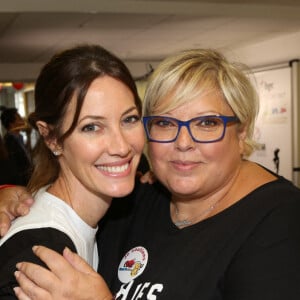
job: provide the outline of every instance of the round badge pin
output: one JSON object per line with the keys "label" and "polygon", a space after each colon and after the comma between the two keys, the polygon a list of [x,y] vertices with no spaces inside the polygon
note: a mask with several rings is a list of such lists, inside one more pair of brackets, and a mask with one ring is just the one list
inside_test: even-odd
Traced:
{"label": "round badge pin", "polygon": [[143,273],[146,267],[148,260],[148,252],[145,248],[141,246],[137,246],[128,251],[124,256],[119,265],[118,272],[118,276],[119,280],[123,283],[127,283],[139,276]]}

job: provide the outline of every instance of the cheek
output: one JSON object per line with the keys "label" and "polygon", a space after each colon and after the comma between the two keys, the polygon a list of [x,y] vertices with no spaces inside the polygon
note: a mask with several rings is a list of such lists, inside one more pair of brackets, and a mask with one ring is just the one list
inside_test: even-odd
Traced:
{"label": "cheek", "polygon": [[168,158],[170,158],[173,151],[172,144],[155,143],[151,142],[148,145],[148,152],[150,161],[153,167],[154,172],[155,171],[157,170],[158,172],[162,170],[160,169],[165,167],[168,161]]}
{"label": "cheek", "polygon": [[64,146],[64,155],[68,161],[69,161],[74,164],[75,163],[75,157],[77,162],[77,163],[84,162],[95,161],[93,160],[97,159],[103,150],[103,144],[102,146],[96,143],[88,142],[90,141],[85,141],[84,143],[81,141],[73,141]]}
{"label": "cheek", "polygon": [[227,148],[224,144],[223,142],[218,142],[216,143],[202,144],[200,147],[200,151],[199,151],[205,162],[213,161],[217,161],[223,158],[226,154]]}
{"label": "cheek", "polygon": [[240,160],[241,154],[241,147],[242,143],[235,132],[230,135],[228,135],[226,139],[222,140],[220,143],[216,143],[215,147],[212,147],[211,152],[207,151],[207,156],[211,155],[215,161],[226,163],[233,163]]}

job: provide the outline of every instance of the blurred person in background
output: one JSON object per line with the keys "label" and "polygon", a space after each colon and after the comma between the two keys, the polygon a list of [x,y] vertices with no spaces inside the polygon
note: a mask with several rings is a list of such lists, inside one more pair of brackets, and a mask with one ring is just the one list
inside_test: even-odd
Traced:
{"label": "blurred person in background", "polygon": [[21,117],[16,108],[7,108],[2,111],[1,118],[1,125],[5,128],[6,132],[4,136],[4,143],[8,153],[9,158],[15,165],[17,169],[18,177],[18,182],[23,185],[27,185],[32,171],[32,163],[31,156],[29,152],[24,143],[23,135],[20,132],[28,128],[28,127],[24,119]]}
{"label": "blurred person in background", "polygon": [[14,161],[10,159],[9,155],[3,140],[2,136],[0,134],[0,185],[6,184],[8,183],[17,185],[22,184],[22,180],[20,180],[20,175],[19,177],[17,167]]}

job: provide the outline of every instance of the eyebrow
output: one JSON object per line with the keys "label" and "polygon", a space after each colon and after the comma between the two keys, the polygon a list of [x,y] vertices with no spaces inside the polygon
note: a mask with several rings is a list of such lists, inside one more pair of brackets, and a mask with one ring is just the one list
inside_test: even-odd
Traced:
{"label": "eyebrow", "polygon": [[[105,120],[106,118],[106,117],[95,115],[87,115],[82,118],[78,120],[78,124],[85,120],[86,119],[101,120]],[[136,110],[137,112],[138,110],[136,106],[132,106],[134,107],[131,107],[121,114],[121,117],[131,112]]]}
{"label": "eyebrow", "polygon": [[[194,114],[196,115],[192,118],[202,117],[211,116],[218,116],[223,115],[222,113],[215,111],[202,111],[204,112],[198,112]],[[175,118],[173,115],[173,113],[167,113],[162,115],[163,116]]]}
{"label": "eyebrow", "polygon": [[138,108],[135,106],[133,106],[131,107],[125,111],[122,115],[122,116],[127,114],[135,110],[138,111]]}

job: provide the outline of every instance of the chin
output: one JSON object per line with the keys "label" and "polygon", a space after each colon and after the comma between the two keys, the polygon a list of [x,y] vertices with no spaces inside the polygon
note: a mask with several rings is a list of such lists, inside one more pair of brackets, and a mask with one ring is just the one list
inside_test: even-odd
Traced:
{"label": "chin", "polygon": [[177,183],[175,184],[167,185],[167,188],[171,191],[172,195],[173,193],[179,195],[184,196],[182,197],[187,196],[194,194],[199,188],[198,186],[192,185],[188,185],[185,183]]}
{"label": "chin", "polygon": [[113,198],[117,198],[124,197],[128,195],[132,192],[134,188],[134,184],[133,184],[130,186],[129,187],[127,183],[126,187],[121,185],[112,190],[110,190],[110,193]]}

